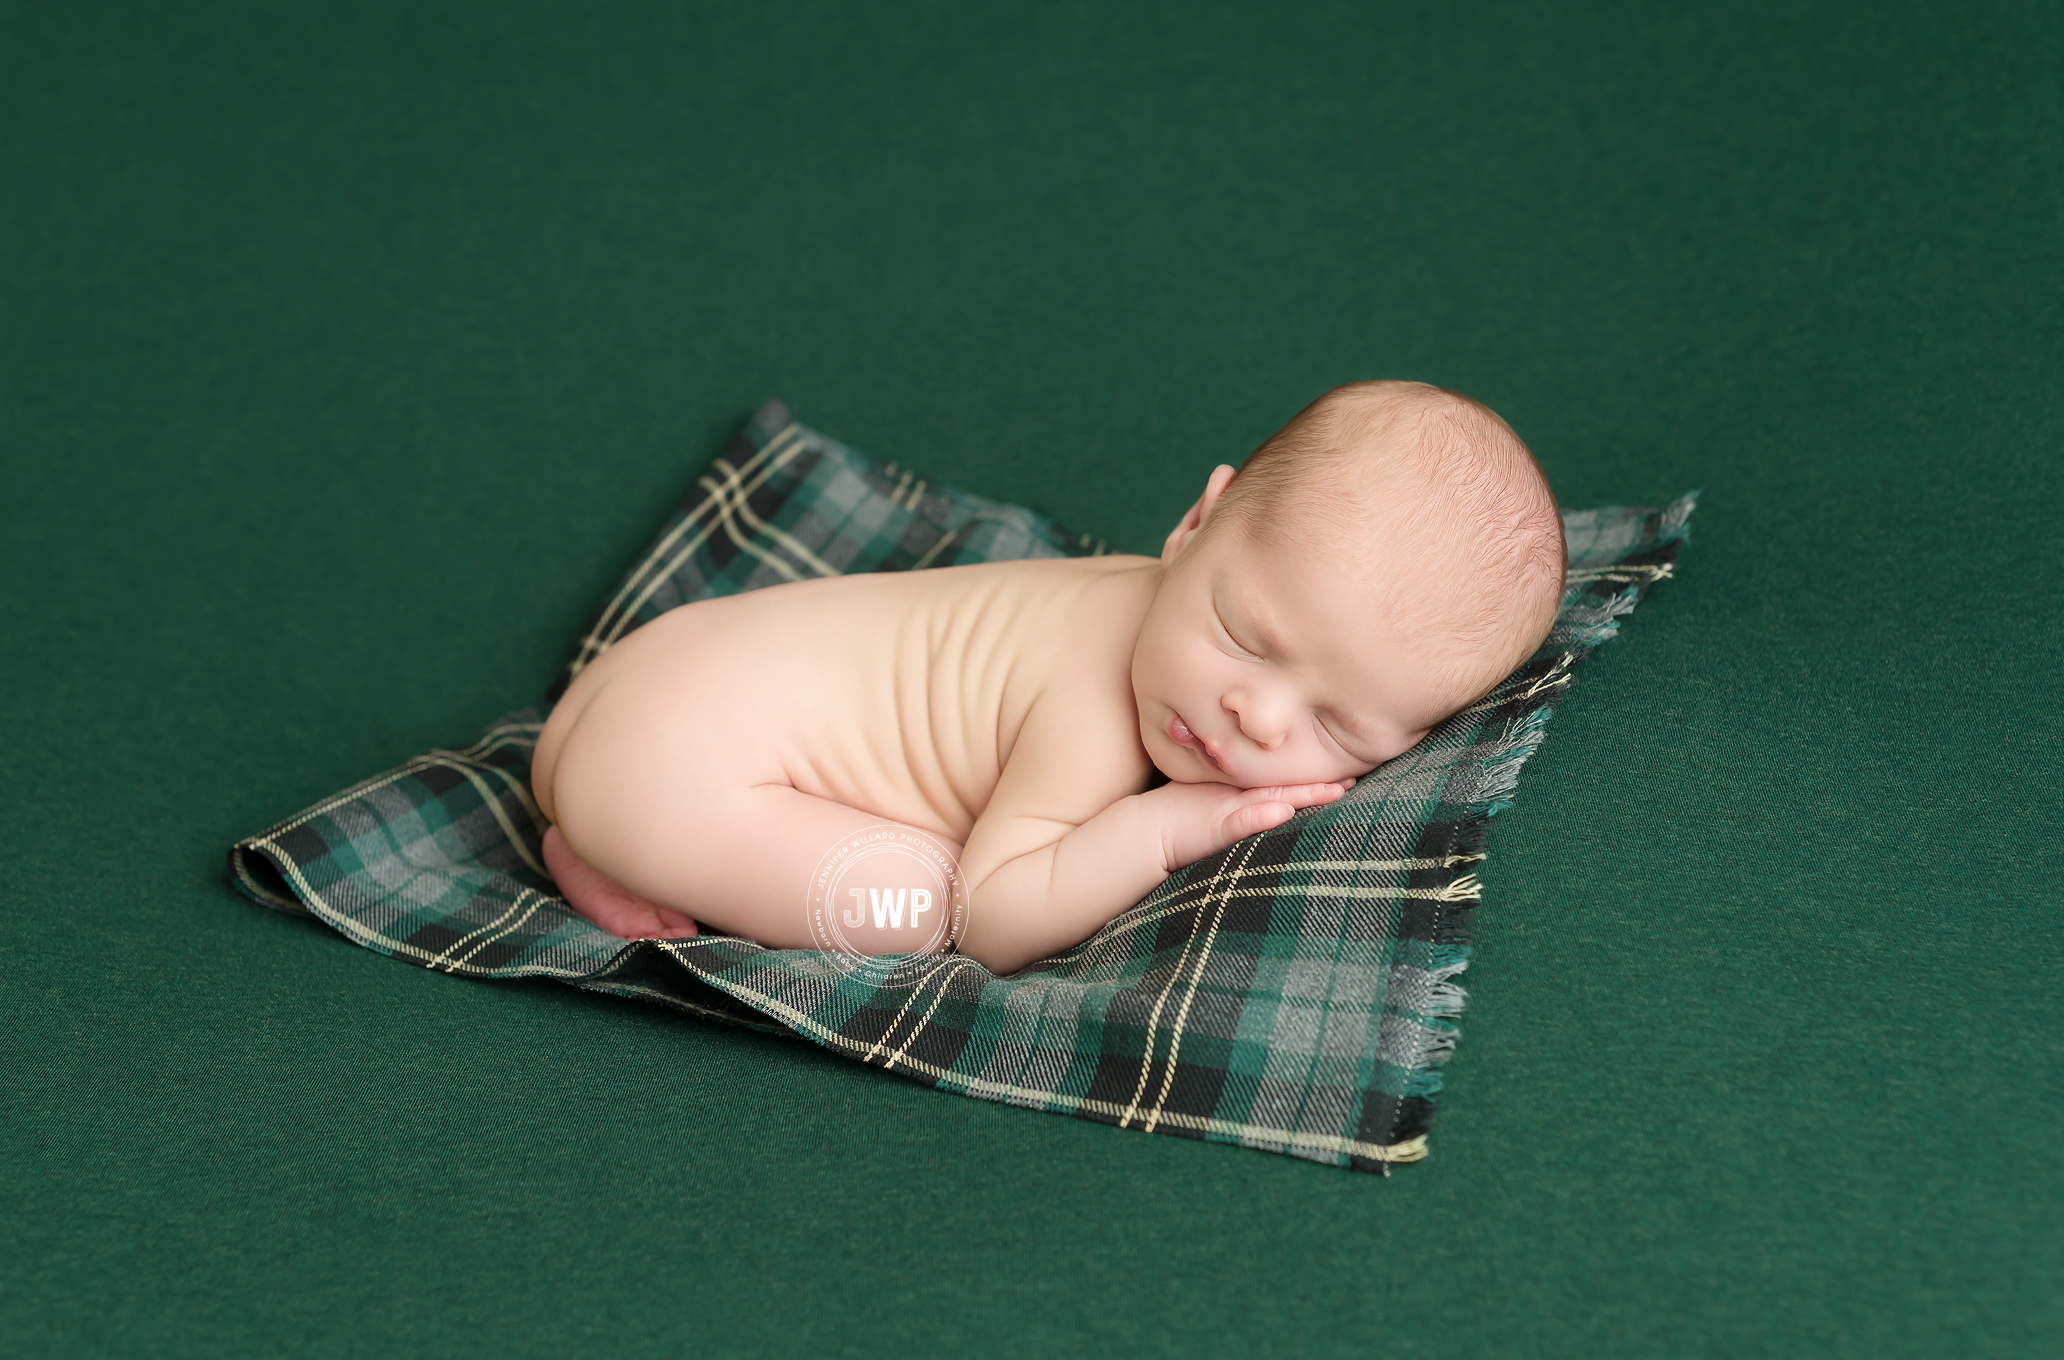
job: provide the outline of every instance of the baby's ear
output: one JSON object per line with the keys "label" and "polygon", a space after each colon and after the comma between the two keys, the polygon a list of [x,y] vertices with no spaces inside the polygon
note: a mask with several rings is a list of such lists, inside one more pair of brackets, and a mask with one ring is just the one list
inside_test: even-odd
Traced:
{"label": "baby's ear", "polygon": [[1218,465],[1209,476],[1204,491],[1167,538],[1160,558],[1164,566],[1169,565],[1207,520],[1236,474],[1236,469],[1229,465]]}

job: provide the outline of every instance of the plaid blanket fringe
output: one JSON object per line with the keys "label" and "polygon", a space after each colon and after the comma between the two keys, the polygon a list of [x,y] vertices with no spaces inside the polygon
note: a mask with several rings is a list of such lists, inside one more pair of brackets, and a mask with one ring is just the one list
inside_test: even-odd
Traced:
{"label": "plaid blanket fringe", "polygon": [[601,932],[558,899],[539,856],[544,823],[528,791],[530,754],[549,708],[582,666],[628,632],[680,603],[812,576],[1107,551],[1030,510],[972,495],[871,460],[793,421],[780,402],[768,402],[716,461],[614,594],[599,607],[544,704],[505,716],[467,747],[427,752],[233,846],[231,880],[252,901],[321,920],[361,946],[426,968],[481,978],[546,977],[766,1031],[795,1033],[853,1059],[970,1096],[1374,1171],[1423,1157],[1442,1066],[1454,1047],[1490,818],[1505,807],[1574,668],[1674,565],[1695,496],[1662,509],[1610,507],[1564,515],[1572,560],[1561,613],[1545,645],[1493,693],[1363,780],[1347,796],[1181,870],[1084,944],[1001,979],[965,956],[888,956],[846,969],[811,951],[766,949],[734,936],[631,942]]}

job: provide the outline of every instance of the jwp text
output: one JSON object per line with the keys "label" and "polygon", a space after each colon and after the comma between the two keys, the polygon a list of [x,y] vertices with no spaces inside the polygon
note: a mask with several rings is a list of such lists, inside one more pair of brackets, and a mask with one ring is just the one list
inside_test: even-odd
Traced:
{"label": "jwp text", "polygon": [[[902,928],[907,904],[910,929],[920,928],[920,914],[933,908],[932,893],[925,888],[899,888],[895,889],[851,887],[848,891],[856,902],[842,913],[845,924],[856,929],[865,923],[870,907],[875,928]],[[869,901],[865,909],[857,900],[864,891]]]}

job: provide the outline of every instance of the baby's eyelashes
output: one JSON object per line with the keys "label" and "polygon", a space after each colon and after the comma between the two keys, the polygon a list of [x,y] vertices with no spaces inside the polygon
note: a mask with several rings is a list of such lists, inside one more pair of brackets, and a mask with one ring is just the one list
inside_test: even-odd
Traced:
{"label": "baby's eyelashes", "polygon": [[1334,734],[1330,727],[1322,720],[1315,716],[1314,725],[1320,736],[1322,743],[1329,744],[1352,760],[1363,763],[1363,758],[1350,749],[1344,741]]}
{"label": "baby's eyelashes", "polygon": [[1223,618],[1215,613],[1214,620],[1221,634],[1232,647],[1242,656],[1248,659],[1259,660],[1263,658],[1243,645],[1232,635]]}

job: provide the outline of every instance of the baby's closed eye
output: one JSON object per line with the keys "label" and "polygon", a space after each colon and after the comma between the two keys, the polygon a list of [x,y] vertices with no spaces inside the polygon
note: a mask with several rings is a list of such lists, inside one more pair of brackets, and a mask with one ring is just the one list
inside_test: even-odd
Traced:
{"label": "baby's closed eye", "polygon": [[1231,645],[1241,654],[1249,659],[1260,660],[1264,659],[1259,653],[1241,643],[1221,616],[1214,612],[1214,618],[1220,631]]}
{"label": "baby's closed eye", "polygon": [[1322,717],[1315,715],[1313,724],[1323,739],[1327,741],[1343,754],[1359,763],[1374,765],[1358,752],[1347,737],[1337,732]]}

